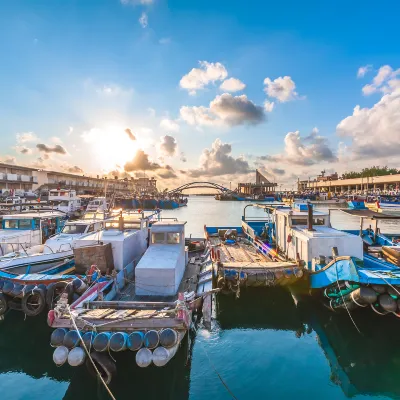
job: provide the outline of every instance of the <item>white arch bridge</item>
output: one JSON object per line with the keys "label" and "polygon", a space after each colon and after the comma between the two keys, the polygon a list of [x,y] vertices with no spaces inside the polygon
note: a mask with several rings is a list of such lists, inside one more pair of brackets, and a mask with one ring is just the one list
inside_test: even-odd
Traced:
{"label": "white arch bridge", "polygon": [[193,182],[182,185],[181,186],[171,190],[166,193],[170,195],[181,193],[186,190],[191,189],[203,188],[208,189],[214,189],[222,193],[234,193],[233,191],[223,186],[216,183],[210,182],[199,181],[197,182]]}

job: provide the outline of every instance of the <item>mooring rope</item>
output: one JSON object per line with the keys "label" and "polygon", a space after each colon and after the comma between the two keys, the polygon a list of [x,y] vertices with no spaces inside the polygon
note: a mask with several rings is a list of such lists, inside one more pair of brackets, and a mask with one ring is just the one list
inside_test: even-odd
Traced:
{"label": "mooring rope", "polygon": [[[198,341],[201,345],[202,349],[204,352],[211,366],[219,379],[227,391],[234,400],[238,400],[238,399],[229,387],[217,370],[215,366],[212,362],[202,342],[203,341]],[[197,331],[195,327],[193,327],[193,329],[196,333],[197,335]]]}
{"label": "mooring rope", "polygon": [[68,310],[73,324],[76,331],[77,331],[79,338],[80,339],[84,349],[92,364],[101,381],[112,399],[117,400],[116,399],[101,375],[87,348],[82,338],[80,331],[79,331],[69,307],[69,305],[67,305]]}
{"label": "mooring rope", "polygon": [[336,276],[337,280],[336,280],[339,292],[341,295],[343,303],[353,324],[359,333],[362,334],[351,315],[350,311],[349,311],[343,296],[342,292],[340,288],[339,281],[336,258],[335,260],[334,258],[335,264]]}

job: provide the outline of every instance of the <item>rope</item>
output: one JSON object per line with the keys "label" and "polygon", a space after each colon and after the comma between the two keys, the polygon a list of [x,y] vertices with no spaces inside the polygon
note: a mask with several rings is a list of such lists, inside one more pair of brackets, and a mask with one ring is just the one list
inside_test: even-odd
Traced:
{"label": "rope", "polygon": [[[229,394],[234,400],[238,400],[238,399],[229,387],[217,370],[215,366],[212,362],[202,342],[203,341],[199,341],[203,350],[211,366],[219,379]],[[193,327],[193,328],[197,334],[196,328]]]}
{"label": "rope", "polygon": [[400,292],[392,285],[382,276],[378,274],[373,272],[374,271],[367,271],[375,275],[379,278],[380,278],[385,282],[392,288],[400,295]]}
{"label": "rope", "polygon": [[341,290],[340,288],[338,276],[337,264],[336,259],[334,259],[335,263],[336,276],[337,280],[336,280],[339,292],[341,295],[343,303],[346,309],[353,324],[359,333],[362,334],[355,322],[351,315],[350,311],[348,309],[345,301]]}
{"label": "rope", "polygon": [[67,307],[73,324],[75,329],[77,332],[85,351],[91,362],[95,370],[104,386],[112,399],[112,400],[116,400],[115,396],[113,394],[107,385],[100,373],[87,348],[84,342],[83,342],[81,334],[76,324],[72,314],[68,305]]}

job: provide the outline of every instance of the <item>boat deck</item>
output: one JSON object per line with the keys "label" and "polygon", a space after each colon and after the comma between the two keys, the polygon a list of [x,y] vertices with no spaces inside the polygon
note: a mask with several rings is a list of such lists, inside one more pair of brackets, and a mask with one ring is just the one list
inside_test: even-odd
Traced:
{"label": "boat deck", "polygon": [[297,264],[294,262],[276,261],[272,261],[266,256],[257,250],[252,243],[247,240],[243,237],[239,236],[238,241],[234,244],[227,244],[217,235],[209,236],[209,242],[216,249],[217,256],[222,264],[220,268],[238,268],[242,270],[272,269],[291,268],[298,268]]}

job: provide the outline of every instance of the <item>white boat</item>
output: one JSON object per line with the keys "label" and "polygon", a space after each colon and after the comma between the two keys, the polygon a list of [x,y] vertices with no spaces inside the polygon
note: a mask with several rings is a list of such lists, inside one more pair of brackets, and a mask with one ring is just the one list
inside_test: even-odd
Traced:
{"label": "white boat", "polygon": [[48,248],[55,252],[67,251],[71,254],[73,254],[73,248],[75,247],[76,241],[84,237],[92,234],[96,234],[103,229],[104,225],[104,219],[94,219],[86,219],[70,221],[66,223],[61,232],[49,238],[45,243]]}
{"label": "white boat", "polygon": [[105,197],[97,197],[92,200],[90,200],[87,206],[85,213],[90,213],[107,212],[109,207],[108,205]]}
{"label": "white boat", "polygon": [[42,244],[51,236],[60,232],[64,226],[65,222],[65,214],[59,211],[50,210],[44,211],[39,210],[37,211],[32,211],[3,215],[2,225],[0,231],[0,256],[23,249]]}
{"label": "white boat", "polygon": [[60,249],[59,251],[53,251],[49,246],[43,245],[38,245],[27,248],[21,247],[20,250],[14,251],[5,255],[0,257],[0,271],[11,271],[16,274],[31,274],[40,273],[49,268],[56,266],[57,264],[64,263],[73,259],[73,251]]}
{"label": "white boat", "polygon": [[65,213],[69,215],[73,215],[81,211],[81,200],[76,194],[76,190],[60,189],[53,189],[49,191],[48,200],[50,203],[54,205],[54,208]]}

